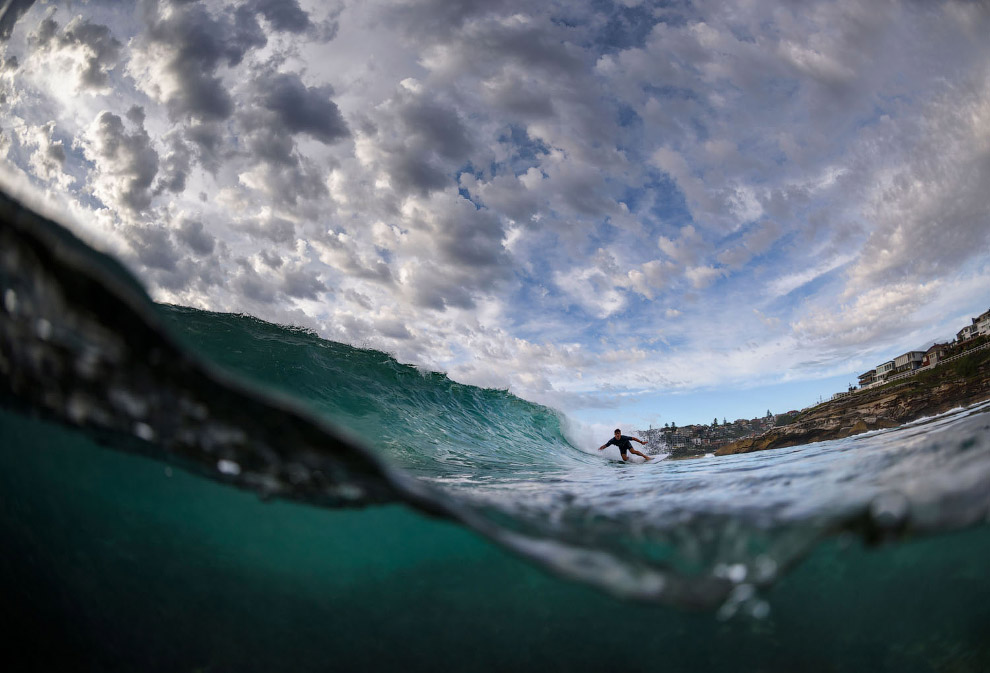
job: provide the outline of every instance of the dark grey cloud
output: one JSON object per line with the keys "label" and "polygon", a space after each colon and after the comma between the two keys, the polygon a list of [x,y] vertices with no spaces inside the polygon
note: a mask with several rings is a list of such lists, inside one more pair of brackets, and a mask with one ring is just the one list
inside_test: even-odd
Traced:
{"label": "dark grey cloud", "polygon": [[472,211],[468,211],[464,208],[450,208],[438,222],[435,240],[444,261],[458,267],[466,267],[476,274],[489,267],[509,266],[509,260],[502,243],[505,236],[505,232],[498,215],[486,210],[474,211],[472,206]]}
{"label": "dark grey cloud", "polygon": [[488,100],[494,105],[501,108],[516,118],[527,120],[538,120],[554,116],[555,112],[552,95],[543,82],[538,80],[531,80],[519,73],[505,73],[488,82],[485,93]]}
{"label": "dark grey cloud", "polygon": [[180,225],[176,233],[176,237],[195,253],[202,256],[209,255],[214,251],[215,245],[215,238],[205,230],[201,222],[194,220],[184,220]]}
{"label": "dark grey cloud", "polygon": [[214,174],[219,170],[224,157],[223,132],[222,125],[217,122],[210,122],[198,121],[189,124],[184,129],[184,137],[192,145],[196,158],[205,169]]}
{"label": "dark grey cloud", "polygon": [[312,27],[308,14],[300,8],[298,0],[255,0],[246,6],[263,16],[277,30],[293,33],[301,33]]}
{"label": "dark grey cloud", "polygon": [[148,268],[166,271],[175,271],[181,254],[175,246],[168,231],[164,228],[159,226],[135,226],[127,229],[127,236],[140,262]]}
{"label": "dark grey cloud", "polygon": [[273,115],[267,114],[256,109],[243,111],[239,116],[239,121],[243,128],[239,138],[248,151],[250,159],[279,167],[296,167],[299,163],[294,139],[285,127],[277,123]]}
{"label": "dark grey cloud", "polygon": [[191,150],[182,140],[179,132],[173,130],[166,139],[168,150],[162,161],[161,173],[154,192],[158,194],[165,192],[180,193],[184,191],[189,172],[191,168],[192,154]]}
{"label": "dark grey cloud", "polygon": [[472,289],[463,282],[466,278],[453,274],[449,270],[432,263],[421,263],[411,269],[405,280],[413,302],[418,306],[444,312],[448,307],[471,309],[476,305]]}
{"label": "dark grey cloud", "polygon": [[336,270],[341,271],[350,276],[381,284],[391,284],[394,280],[391,269],[388,264],[378,256],[370,259],[362,257],[349,242],[331,232],[315,238],[311,238],[310,242],[319,251],[321,260]]}
{"label": "dark grey cloud", "polygon": [[517,0],[460,0],[456,2],[445,0],[424,0],[414,3],[391,3],[382,10],[383,19],[393,27],[406,33],[434,37],[445,36],[458,30],[467,22],[489,14],[501,14],[514,7],[521,8],[525,5]]}
{"label": "dark grey cloud", "polygon": [[[175,79],[175,86],[168,87],[165,102],[173,118],[189,118],[211,120],[230,118],[234,108],[233,100],[218,76],[218,68],[225,63],[229,67],[239,65],[248,51],[267,45],[267,39],[251,7],[241,7],[232,13],[215,16],[200,4],[185,4],[171,7],[169,12],[154,18],[146,33],[148,66],[154,70],[161,66],[167,74]],[[146,80],[144,87],[155,87],[158,83]],[[165,58],[165,63],[159,64],[153,60]]]}
{"label": "dark grey cloud", "polygon": [[373,310],[373,305],[371,300],[368,296],[353,289],[347,289],[343,294],[344,297],[351,302],[369,311]]}
{"label": "dark grey cloud", "polygon": [[302,201],[314,201],[327,196],[326,169],[322,164],[308,157],[293,155],[293,161],[284,165],[263,163],[255,168],[256,182],[253,186],[267,199],[281,206],[296,206]]}
{"label": "dark grey cloud", "polygon": [[418,97],[411,100],[397,110],[398,116],[410,136],[417,137],[424,146],[444,158],[454,161],[463,161],[473,147],[467,129],[456,110],[432,100]]}
{"label": "dark grey cloud", "polygon": [[468,160],[474,146],[469,130],[453,105],[429,99],[424,95],[401,89],[389,110],[381,117],[363,122],[361,130],[376,137],[380,151],[394,187],[402,193],[414,192],[424,195],[454,184],[454,172]]}
{"label": "dark grey cloud", "polygon": [[284,261],[280,255],[272,251],[263,250],[259,252],[259,256],[264,264],[273,270],[277,270],[283,265]]}
{"label": "dark grey cloud", "polygon": [[[312,200],[327,196],[326,180],[328,168],[326,163],[300,153],[296,138],[297,134],[305,134],[325,144],[333,144],[350,135],[347,125],[332,98],[333,89],[328,86],[307,87],[298,74],[277,72],[270,63],[256,69],[252,78],[236,93],[243,104],[235,116],[238,157],[255,166],[251,172],[252,185],[280,204],[295,206],[301,200]],[[208,135],[204,140],[204,151],[210,151]]]}
{"label": "dark grey cloud", "polygon": [[389,158],[387,167],[394,185],[402,192],[418,192],[424,195],[430,192],[442,189],[452,183],[452,177],[448,174],[447,169],[429,154],[424,155],[412,150],[408,152],[401,150]]}
{"label": "dark grey cloud", "polygon": [[236,260],[240,268],[240,272],[233,282],[234,288],[243,296],[253,301],[263,304],[271,304],[276,302],[277,295],[275,290],[267,279],[261,277],[254,269],[249,260],[242,258]]}
{"label": "dark grey cloud", "polygon": [[486,210],[478,210],[466,199],[458,198],[441,211],[442,215],[427,225],[423,223],[421,248],[417,249],[419,260],[416,264],[405,264],[401,278],[404,288],[413,303],[423,307],[441,311],[451,307],[469,309],[475,305],[476,298],[496,292],[513,277],[513,264],[504,246],[505,230],[498,215]]}
{"label": "dark grey cloud", "polygon": [[3,0],[0,4],[0,9],[6,5],[5,11],[0,16],[0,41],[5,41],[9,39],[15,24],[31,7],[36,0],[10,0],[10,2]]}
{"label": "dark grey cloud", "polygon": [[[143,125],[136,123],[137,128],[129,133],[120,117],[108,111],[103,111],[87,131],[88,152],[95,165],[90,177],[97,195],[112,205],[125,208],[133,212],[143,211],[150,206],[153,195],[151,187],[158,172],[159,158]],[[143,113],[135,106],[129,115],[134,120],[143,120]]]}
{"label": "dark grey cloud", "polygon": [[402,321],[392,318],[388,318],[375,321],[375,331],[381,336],[392,339],[402,341],[412,339],[413,335]]}
{"label": "dark grey cloud", "polygon": [[337,106],[331,99],[333,92],[330,86],[314,87],[307,87],[296,73],[278,73],[261,77],[257,83],[257,88],[262,106],[275,113],[277,122],[291,133],[305,133],[327,144],[332,143],[349,135],[347,126]]}
{"label": "dark grey cloud", "polygon": [[305,299],[318,299],[319,295],[328,289],[314,272],[301,269],[287,270],[283,275],[280,290],[290,297]]}

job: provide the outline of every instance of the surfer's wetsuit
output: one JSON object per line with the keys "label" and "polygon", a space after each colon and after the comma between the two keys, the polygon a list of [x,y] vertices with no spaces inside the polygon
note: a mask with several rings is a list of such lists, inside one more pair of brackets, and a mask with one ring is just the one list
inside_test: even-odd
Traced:
{"label": "surfer's wetsuit", "polygon": [[622,435],[617,439],[613,437],[607,442],[605,446],[616,445],[619,450],[624,459],[628,451],[632,448],[631,441],[632,438],[624,435]]}

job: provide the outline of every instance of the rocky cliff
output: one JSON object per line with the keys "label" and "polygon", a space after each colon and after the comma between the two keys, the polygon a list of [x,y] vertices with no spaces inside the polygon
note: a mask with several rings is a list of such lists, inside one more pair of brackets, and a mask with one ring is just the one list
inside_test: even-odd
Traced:
{"label": "rocky cliff", "polygon": [[875,429],[894,427],[913,420],[990,399],[990,349],[985,349],[915,376],[874,389],[861,390],[803,411],[791,424],[775,428],[758,436],[739,440],[716,449],[717,456],[780,448],[845,437]]}

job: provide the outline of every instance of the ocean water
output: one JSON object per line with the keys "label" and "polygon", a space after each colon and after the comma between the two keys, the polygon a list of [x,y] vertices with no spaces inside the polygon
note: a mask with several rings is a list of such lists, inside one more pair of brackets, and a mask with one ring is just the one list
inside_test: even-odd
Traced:
{"label": "ocean water", "polygon": [[4,200],[0,242],[0,589],[7,617],[2,642],[7,670],[189,671],[458,670],[990,671],[990,406],[986,404],[850,439],[737,456],[630,464],[594,450],[606,438],[589,436],[559,413],[498,390],[479,389],[395,361],[389,354],[329,342],[304,330],[241,316],[153,304],[117,262],[89,248],[60,228]]}

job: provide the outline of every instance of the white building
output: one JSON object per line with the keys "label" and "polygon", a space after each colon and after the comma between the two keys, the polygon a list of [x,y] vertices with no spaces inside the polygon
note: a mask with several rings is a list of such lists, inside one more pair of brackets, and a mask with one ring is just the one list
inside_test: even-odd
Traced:
{"label": "white building", "polygon": [[910,351],[895,358],[894,363],[894,372],[899,373],[906,371],[912,371],[921,367],[925,356],[925,352],[919,351]]}
{"label": "white building", "polygon": [[956,336],[956,341],[961,342],[966,341],[976,336],[976,324],[974,320],[974,323],[966,326],[959,331]]}
{"label": "white building", "polygon": [[988,311],[977,318],[973,319],[975,329],[978,335],[990,335],[990,311]]}
{"label": "white building", "polygon": [[878,383],[884,381],[893,371],[895,367],[895,362],[893,360],[877,365],[875,379]]}

